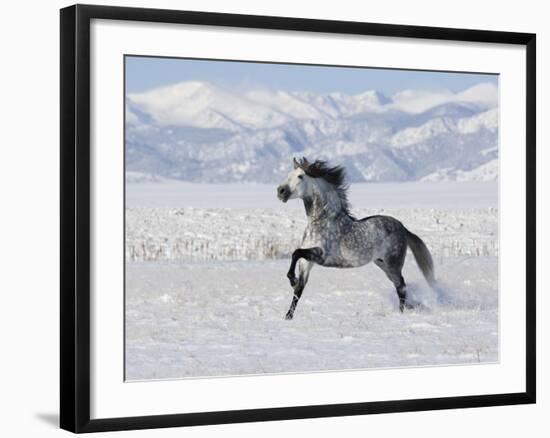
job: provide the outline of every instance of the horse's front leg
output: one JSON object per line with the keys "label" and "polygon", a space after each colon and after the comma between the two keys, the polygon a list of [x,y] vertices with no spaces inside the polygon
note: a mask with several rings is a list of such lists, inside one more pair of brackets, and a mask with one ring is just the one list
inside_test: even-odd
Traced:
{"label": "horse's front leg", "polygon": [[296,263],[302,258],[310,262],[321,264],[324,262],[323,251],[320,247],[316,247],[312,248],[302,249],[297,249],[293,252],[291,262],[287,276],[289,280],[292,287],[294,287],[298,284],[298,280],[295,275],[295,271]]}
{"label": "horse's front leg", "polygon": [[299,274],[298,281],[294,289],[292,300],[290,307],[285,317],[288,321],[289,320],[293,319],[293,315],[299,300],[306,285],[308,280],[310,271],[314,263],[301,259],[299,263]]}

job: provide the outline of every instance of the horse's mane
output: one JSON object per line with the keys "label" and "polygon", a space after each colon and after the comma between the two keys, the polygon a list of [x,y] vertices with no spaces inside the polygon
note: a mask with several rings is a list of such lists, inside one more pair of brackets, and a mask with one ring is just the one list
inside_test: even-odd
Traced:
{"label": "horse's mane", "polygon": [[313,178],[321,178],[333,186],[341,202],[342,208],[347,215],[352,216],[350,212],[351,207],[347,197],[347,193],[349,186],[346,180],[345,168],[342,166],[330,166],[325,160],[315,160],[312,164],[304,157],[300,160],[295,162],[307,175]]}

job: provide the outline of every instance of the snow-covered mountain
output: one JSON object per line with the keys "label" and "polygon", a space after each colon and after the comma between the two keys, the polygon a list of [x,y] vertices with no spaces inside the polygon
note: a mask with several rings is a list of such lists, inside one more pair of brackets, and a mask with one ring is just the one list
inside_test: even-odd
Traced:
{"label": "snow-covered mountain", "polygon": [[129,172],[200,182],[277,182],[289,172],[292,157],[322,158],[346,166],[351,181],[468,180],[491,180],[498,178],[498,90],[494,84],[480,84],[459,93],[404,90],[388,98],[374,89],[354,95],[339,93],[322,94],[253,88],[247,89],[229,89],[205,82],[193,81],[168,86],[141,93],[129,94],[126,100],[126,165]]}

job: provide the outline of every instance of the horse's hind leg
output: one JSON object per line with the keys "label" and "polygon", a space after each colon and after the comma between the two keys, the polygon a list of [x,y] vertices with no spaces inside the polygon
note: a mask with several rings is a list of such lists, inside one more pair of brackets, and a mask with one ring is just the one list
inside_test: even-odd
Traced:
{"label": "horse's hind leg", "polygon": [[381,259],[376,259],[374,262],[377,266],[381,268],[389,279],[394,285],[396,289],[399,300],[399,309],[402,313],[405,308],[410,309],[414,307],[407,302],[407,290],[405,281],[401,273],[404,261],[404,257],[397,257],[388,257],[385,261]]}
{"label": "horse's hind leg", "polygon": [[299,300],[306,285],[308,280],[310,271],[314,263],[304,260],[299,260],[299,274],[297,282],[294,286],[294,291],[291,304],[289,309],[285,317],[285,319],[289,320],[293,319],[293,315]]}

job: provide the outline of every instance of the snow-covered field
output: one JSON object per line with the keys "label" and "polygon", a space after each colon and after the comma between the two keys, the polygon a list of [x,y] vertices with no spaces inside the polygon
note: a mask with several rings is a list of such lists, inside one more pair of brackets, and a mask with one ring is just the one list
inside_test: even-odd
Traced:
{"label": "snow-covered field", "polygon": [[141,379],[231,375],[386,367],[493,362],[498,360],[498,322],[497,259],[493,257],[447,258],[437,266],[443,289],[440,303],[437,294],[428,288],[410,259],[404,273],[412,297],[425,303],[429,309],[399,313],[395,291],[382,272],[372,265],[360,269],[344,270],[315,268],[292,322],[283,319],[291,299],[291,291],[285,276],[287,261],[193,263],[151,262],[129,263],[127,269],[126,322],[126,377],[130,380]]}
{"label": "snow-covered field", "polygon": [[[303,205],[299,202],[289,202],[283,206],[275,194],[276,184],[261,184],[257,183],[243,184],[205,184],[163,179],[158,177],[152,180],[150,175],[127,171],[126,208],[180,208],[184,207],[205,208],[234,208],[238,209],[261,208],[275,209],[282,212],[294,209],[303,210]],[[352,183],[349,190],[349,199],[353,208],[390,208],[394,209],[413,208],[461,209],[498,207],[498,182],[423,182],[401,183]]]}
{"label": "snow-covered field", "polygon": [[273,186],[251,185],[206,185],[166,182],[127,184],[126,238],[126,376],[128,380],[290,372],[494,362],[498,360],[498,203],[496,183],[353,184],[351,190],[352,211],[359,217],[380,213],[393,215],[425,240],[434,257],[436,273],[440,286],[438,292],[429,289],[409,253],[404,272],[411,297],[425,305],[424,309],[399,313],[395,290],[379,269],[372,265],[361,268],[343,270],[315,267],[293,320],[283,320],[291,298],[291,289],[285,276],[289,261],[288,256],[298,243],[305,224],[303,208],[298,201],[282,204],[275,201]]}
{"label": "snow-covered field", "polygon": [[[289,258],[291,253],[299,245],[306,223],[305,212],[296,209],[287,211],[264,209],[251,210],[214,208],[208,209],[185,208],[175,209],[141,209],[127,209],[126,257],[128,261],[183,260],[187,261],[222,260],[259,260]],[[423,238],[435,257],[462,256],[498,256],[497,227],[497,210],[493,208],[481,209],[448,210],[430,209],[354,209],[359,218],[375,214],[391,215],[402,221],[406,227]]]}

